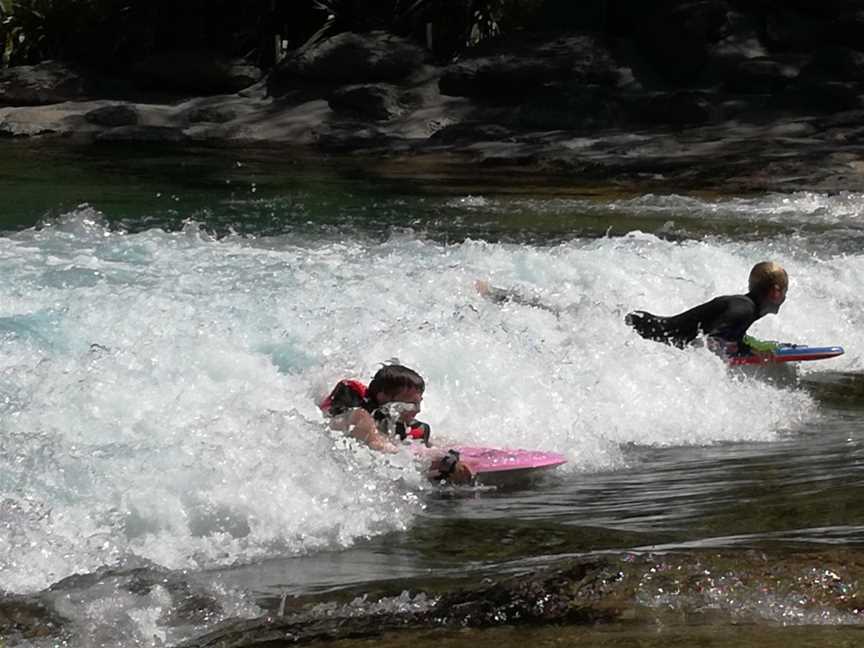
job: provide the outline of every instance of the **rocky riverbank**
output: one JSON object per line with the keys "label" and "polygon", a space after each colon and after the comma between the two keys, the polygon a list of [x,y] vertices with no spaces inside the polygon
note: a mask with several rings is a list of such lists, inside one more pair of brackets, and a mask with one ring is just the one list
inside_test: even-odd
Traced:
{"label": "rocky riverbank", "polygon": [[[163,626],[184,629],[183,634],[197,636],[180,644],[185,648],[302,645],[324,641],[372,639],[434,630],[530,626],[590,626],[600,623],[647,627],[720,626],[732,624],[775,626],[786,623],[858,626],[864,606],[858,588],[862,574],[862,557],[854,551],[783,553],[763,551],[704,551],[697,552],[627,553],[559,561],[544,569],[463,586],[425,587],[419,583],[382,584],[377,592],[337,594],[258,601],[266,613],[251,619],[232,618],[213,591],[181,574],[152,567],[104,570],[94,574],[67,578],[38,595],[0,597],[0,634],[12,642],[51,637],[77,644],[76,630],[88,608],[82,602],[97,598],[110,586],[130,597],[158,601],[164,613],[159,621]],[[192,628],[211,627],[200,636]]]}
{"label": "rocky riverbank", "polygon": [[[668,3],[667,15],[645,17],[653,26],[650,33],[578,32],[563,34],[526,34],[485,44],[456,62],[438,63],[424,47],[382,32],[341,34],[292,53],[267,75],[241,62],[209,61],[203,53],[187,53],[147,65],[146,83],[111,80],[55,62],[4,70],[0,75],[0,137],[61,138],[74,142],[260,147],[277,147],[291,155],[298,147],[313,155],[361,157],[372,173],[499,178],[543,179],[567,187],[611,186],[638,191],[750,192],[808,190],[835,192],[864,190],[864,53],[850,47],[856,24],[864,34],[861,12],[849,10],[841,39],[829,39],[828,17],[821,30],[796,30],[802,9],[775,10],[773,14],[739,11],[723,1]],[[178,87],[195,88],[205,96],[188,97],[178,93]]]}

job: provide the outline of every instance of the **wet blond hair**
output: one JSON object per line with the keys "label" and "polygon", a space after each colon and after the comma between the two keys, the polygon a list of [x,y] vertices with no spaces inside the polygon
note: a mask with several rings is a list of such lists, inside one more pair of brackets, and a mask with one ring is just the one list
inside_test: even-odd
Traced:
{"label": "wet blond hair", "polygon": [[749,278],[749,291],[757,294],[764,295],[775,285],[785,291],[788,287],[788,275],[785,269],[777,263],[769,261],[765,261],[756,264],[751,270]]}

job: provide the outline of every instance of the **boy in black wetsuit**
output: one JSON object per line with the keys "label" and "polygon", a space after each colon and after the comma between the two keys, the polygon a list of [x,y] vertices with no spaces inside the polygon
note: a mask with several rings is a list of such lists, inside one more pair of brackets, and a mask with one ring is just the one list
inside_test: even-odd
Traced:
{"label": "boy in black wetsuit", "polygon": [[677,315],[668,317],[657,316],[644,311],[634,311],[626,316],[625,321],[643,337],[683,348],[700,335],[708,336],[709,344],[718,345],[726,355],[746,355],[774,350],[776,345],[745,336],[748,328],[757,320],[769,313],[777,313],[785,300],[788,287],[788,275],[781,266],[773,262],[762,262],[755,265],[750,272],[748,294],[721,296]]}

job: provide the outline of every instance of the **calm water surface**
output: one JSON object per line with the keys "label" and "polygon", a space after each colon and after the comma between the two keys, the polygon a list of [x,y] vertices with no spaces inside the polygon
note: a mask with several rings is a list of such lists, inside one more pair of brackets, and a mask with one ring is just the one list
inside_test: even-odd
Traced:
{"label": "calm water surface", "polygon": [[[864,196],[811,194],[702,198],[665,195],[580,197],[574,192],[508,188],[479,176],[476,187],[369,177],[360,164],[282,159],[278,153],[46,148],[3,141],[0,151],[0,509],[0,588],[13,594],[38,594],[68,576],[139,565],[194,579],[220,602],[221,613],[195,623],[169,625],[172,597],[88,586],[75,590],[65,611],[82,631],[72,645],[169,645],[203,632],[222,617],[252,617],[310,595],[361,596],[450,587],[498,575],[529,571],[562,557],[623,552],[741,552],[739,582],[747,578],[749,549],[792,557],[803,551],[857,552],[864,536],[862,479]],[[385,459],[325,431],[314,402],[342,376],[368,379],[381,363],[394,357],[424,373],[429,385],[422,415],[442,442],[548,449],[566,454],[569,464],[532,482],[501,488],[442,490],[425,483],[407,455]],[[767,339],[846,346],[844,357],[773,372],[732,372],[703,348],[681,351],[639,339],[621,320],[629,308],[672,314],[717,294],[741,292],[752,264],[769,257],[784,264],[792,277],[789,299],[780,314],[757,322],[752,334]],[[859,612],[824,603],[818,609],[786,598],[765,606],[738,594],[724,599],[726,616],[756,624],[748,629],[667,619],[659,636],[654,626],[473,631],[384,638],[394,645],[582,642],[591,645],[855,645]],[[486,303],[472,289],[477,277],[544,299],[559,311]],[[641,605],[666,610],[670,600],[646,589]]]}

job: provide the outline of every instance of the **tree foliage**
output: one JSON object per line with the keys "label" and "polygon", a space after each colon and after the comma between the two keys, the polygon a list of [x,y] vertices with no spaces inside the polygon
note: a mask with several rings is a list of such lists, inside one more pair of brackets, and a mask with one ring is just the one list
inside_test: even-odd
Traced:
{"label": "tree foliage", "polygon": [[545,0],[246,0],[239,2],[232,0],[103,0],[0,0],[0,61],[4,65],[30,64],[51,58],[118,72],[151,53],[185,49],[206,49],[228,57],[243,57],[266,68],[275,62],[275,41],[285,41],[289,48],[342,31],[386,30],[426,42],[427,25],[433,25],[437,44],[443,44],[444,55],[453,55],[471,44],[518,27],[522,19]]}

